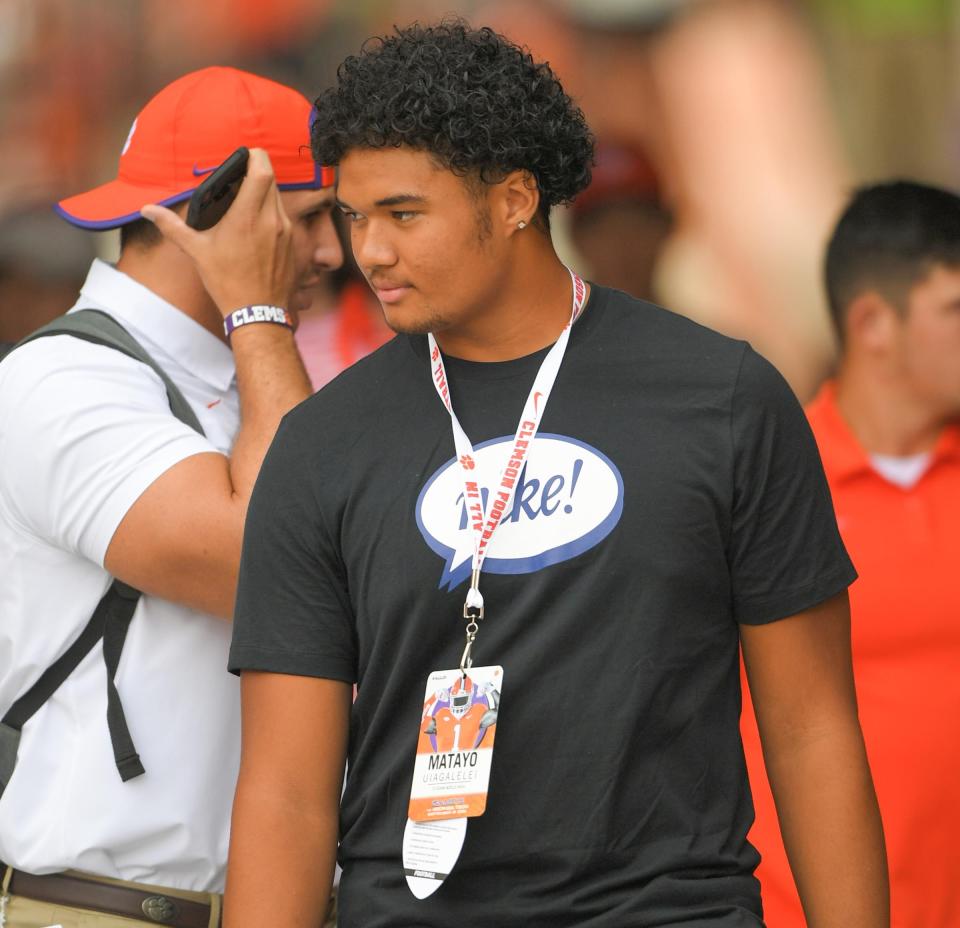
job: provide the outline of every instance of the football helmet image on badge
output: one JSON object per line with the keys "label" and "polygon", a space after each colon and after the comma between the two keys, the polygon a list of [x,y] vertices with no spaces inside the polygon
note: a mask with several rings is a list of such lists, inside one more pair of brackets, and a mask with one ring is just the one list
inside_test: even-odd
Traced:
{"label": "football helmet image on badge", "polygon": [[486,733],[496,725],[499,701],[499,692],[491,683],[477,684],[468,675],[457,679],[452,686],[439,689],[425,704],[421,729],[421,740],[429,740],[427,751],[440,753],[451,751],[476,749],[482,743]]}

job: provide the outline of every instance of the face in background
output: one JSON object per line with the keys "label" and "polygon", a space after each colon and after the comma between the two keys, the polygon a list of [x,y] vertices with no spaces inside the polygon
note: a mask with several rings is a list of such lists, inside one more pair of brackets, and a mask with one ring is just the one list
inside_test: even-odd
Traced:
{"label": "face in background", "polygon": [[388,325],[397,332],[415,334],[467,331],[490,303],[504,275],[502,241],[492,234],[486,188],[482,184],[476,189],[464,179],[437,164],[427,152],[403,148],[353,149],[339,163],[338,201],[349,223],[353,253],[360,269],[380,300]]}
{"label": "face in background", "polygon": [[654,278],[658,260],[670,233],[671,224],[667,214],[656,206],[625,198],[621,201],[605,203],[581,212],[574,210],[571,226],[571,235],[576,248],[586,262],[593,281],[625,292],[640,299],[654,300]]}
{"label": "face in background", "polygon": [[645,300],[654,299],[654,275],[660,255],[672,229],[672,218],[666,204],[660,175],[649,151],[635,141],[606,135],[597,140],[590,184],[576,197],[569,209],[571,239],[578,253],[583,259],[591,280]]}
{"label": "face in background", "polygon": [[338,269],[343,264],[343,251],[334,225],[332,212],[335,206],[335,195],[332,187],[319,190],[280,191],[282,204],[292,224],[292,240],[294,256],[295,282],[289,308],[296,314],[309,309],[322,283],[321,274]]}
{"label": "face in background", "polygon": [[960,417],[960,268],[938,264],[908,292],[906,313],[898,315],[893,334],[893,357],[895,368],[907,390],[935,414],[947,419]]}

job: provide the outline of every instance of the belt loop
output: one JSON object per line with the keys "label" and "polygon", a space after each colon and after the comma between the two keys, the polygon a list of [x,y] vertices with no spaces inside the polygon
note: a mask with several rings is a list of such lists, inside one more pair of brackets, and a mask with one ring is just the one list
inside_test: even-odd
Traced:
{"label": "belt loop", "polygon": [[6,909],[9,902],[9,898],[8,889],[12,878],[13,872],[12,866],[4,865],[0,861],[0,865],[5,866],[5,870],[2,882],[2,886],[0,886],[0,928],[6,924]]}
{"label": "belt loop", "polygon": [[208,928],[220,928],[221,920],[222,895],[215,893],[209,894],[210,910],[210,916]]}

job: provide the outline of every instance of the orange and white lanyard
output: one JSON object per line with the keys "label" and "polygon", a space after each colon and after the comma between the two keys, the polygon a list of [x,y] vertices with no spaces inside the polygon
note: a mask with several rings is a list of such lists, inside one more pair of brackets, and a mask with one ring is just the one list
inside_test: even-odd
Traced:
{"label": "orange and white lanyard", "polygon": [[469,524],[474,536],[471,581],[466,597],[463,614],[468,621],[465,646],[461,662],[462,672],[473,666],[470,652],[478,630],[477,622],[484,617],[483,598],[479,590],[479,580],[485,558],[496,530],[512,501],[520,473],[527,459],[563,359],[572,326],[582,312],[586,301],[586,287],[583,279],[570,270],[573,294],[570,319],[542,362],[526,401],[512,445],[500,473],[497,488],[489,495],[485,509],[478,481],[471,476],[475,466],[474,450],[453,409],[442,354],[432,333],[428,334],[432,378],[438,394],[450,415],[456,451],[464,484],[464,496]]}

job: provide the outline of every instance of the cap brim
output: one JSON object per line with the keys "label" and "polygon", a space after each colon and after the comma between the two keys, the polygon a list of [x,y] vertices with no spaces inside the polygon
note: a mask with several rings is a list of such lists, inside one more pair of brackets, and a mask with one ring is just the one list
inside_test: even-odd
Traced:
{"label": "cap brim", "polygon": [[[116,179],[85,192],[63,200],[54,206],[54,211],[71,224],[86,229],[100,231],[116,228],[142,218],[140,212],[143,206],[149,204],[171,206],[189,199],[198,184],[180,192],[171,192],[170,187],[151,187],[135,185]],[[314,179],[297,182],[278,183],[278,189],[284,191],[327,188],[336,182],[335,168],[317,165]]]}
{"label": "cap brim", "polygon": [[90,230],[109,230],[141,219],[140,209],[145,205],[152,204],[170,206],[188,199],[192,194],[195,187],[176,192],[167,187],[148,187],[130,184],[121,180],[114,180],[81,194],[61,200],[54,208],[56,212],[73,225]]}

